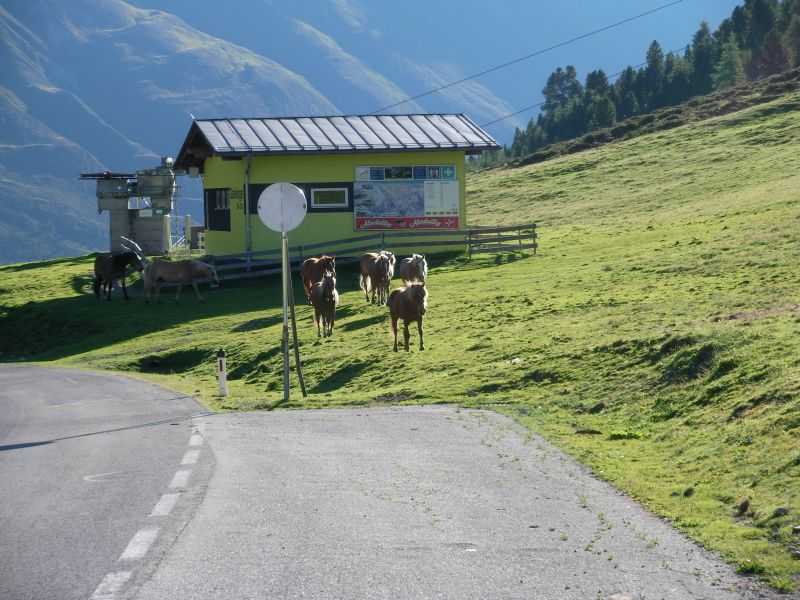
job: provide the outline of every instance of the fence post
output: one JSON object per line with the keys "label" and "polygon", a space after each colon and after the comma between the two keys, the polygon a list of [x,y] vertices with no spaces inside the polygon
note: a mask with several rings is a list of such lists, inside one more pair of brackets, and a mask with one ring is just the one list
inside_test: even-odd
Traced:
{"label": "fence post", "polygon": [[467,230],[467,234],[468,256],[468,260],[471,259],[472,249],[472,230]]}

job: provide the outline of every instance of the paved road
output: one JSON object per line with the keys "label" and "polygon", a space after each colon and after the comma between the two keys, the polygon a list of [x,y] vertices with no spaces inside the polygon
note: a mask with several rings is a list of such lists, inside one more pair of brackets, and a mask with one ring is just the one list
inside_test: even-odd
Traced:
{"label": "paved road", "polygon": [[[201,500],[213,463],[212,453],[198,454],[193,465],[181,467],[193,434],[189,416],[204,413],[194,400],[155,386],[121,377],[69,370],[0,366],[0,597],[4,600],[66,600],[91,598],[110,573],[117,577],[103,589],[111,590],[124,579],[130,586],[146,578],[156,566],[158,558],[175,538]],[[177,470],[192,468],[195,477],[171,488]],[[139,556],[148,539],[132,542],[141,531],[157,531],[143,556]],[[166,515],[167,504],[154,511],[162,497],[170,494],[176,499]],[[101,589],[96,598],[110,597]]]}
{"label": "paved road", "polygon": [[208,446],[214,450],[218,468],[194,517],[144,586],[131,592],[137,600],[190,599],[375,599],[472,598],[537,599],[734,600],[777,597],[731,569],[543,441],[496,414],[443,407],[411,407],[366,410],[302,411],[214,416],[197,420]]}

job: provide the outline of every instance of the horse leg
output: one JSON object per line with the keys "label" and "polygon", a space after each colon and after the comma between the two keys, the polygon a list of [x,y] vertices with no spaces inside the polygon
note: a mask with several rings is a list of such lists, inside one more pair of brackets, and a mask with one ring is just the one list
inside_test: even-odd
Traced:
{"label": "horse leg", "polygon": [[94,295],[95,295],[98,300],[100,296],[100,291],[102,280],[99,276],[95,275],[95,277],[92,288],[93,288]]}
{"label": "horse leg", "polygon": [[322,315],[320,310],[316,307],[315,306],[315,310],[314,321],[316,326],[318,330],[318,337],[322,337],[321,325],[322,319]]}
{"label": "horse leg", "polygon": [[[199,291],[199,290],[196,278],[192,280],[192,285],[198,299],[201,303],[205,302]],[[180,291],[180,287],[182,286],[179,286],[179,293]]]}
{"label": "horse leg", "polygon": [[124,273],[121,281],[122,283],[122,288],[124,297],[126,301],[130,299],[127,293],[125,280]]}
{"label": "horse leg", "polygon": [[156,294],[155,299],[156,303],[159,303],[160,289],[160,284],[157,280],[155,284],[156,290]]}
{"label": "horse leg", "polygon": [[332,336],[332,332],[334,327],[335,315],[335,305],[330,309],[329,316],[329,334],[328,332],[329,337]]}
{"label": "horse leg", "polygon": [[396,353],[398,351],[397,338],[397,324],[398,318],[392,314],[391,319],[391,332],[393,333],[394,341],[394,345],[393,349]]}
{"label": "horse leg", "polygon": [[111,299],[111,294],[113,287],[113,278],[112,280],[104,282],[104,288],[106,296],[106,298],[109,302]]}
{"label": "horse leg", "polygon": [[409,326],[408,321],[404,320],[404,333],[405,351],[409,353],[409,343],[410,337]]}
{"label": "horse leg", "polygon": [[420,343],[420,348],[419,346],[420,351],[425,350],[424,344],[423,341],[423,319],[421,315],[417,321],[418,327],[418,331]]}

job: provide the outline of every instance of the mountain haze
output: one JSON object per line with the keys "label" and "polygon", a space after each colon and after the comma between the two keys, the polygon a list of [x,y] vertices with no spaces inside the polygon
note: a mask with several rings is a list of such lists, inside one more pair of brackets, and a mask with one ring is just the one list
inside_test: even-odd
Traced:
{"label": "mountain haze", "polygon": [[[528,74],[511,73],[473,80],[409,102],[405,99],[457,80],[541,42],[534,38],[506,35],[506,31],[528,31],[542,11],[517,0],[502,8],[487,9],[477,2],[433,4],[412,0],[399,12],[395,5],[384,1],[361,3],[351,0],[323,2],[272,0],[217,3],[176,0],[167,4],[153,0],[9,0],[0,9],[0,264],[106,250],[108,215],[97,215],[93,183],[78,181],[78,173],[90,171],[128,171],[155,166],[161,156],[176,154],[194,117],[333,115],[367,113],[396,104],[389,112],[464,112],[479,123],[496,119],[529,102],[539,83]],[[204,220],[198,181],[183,179],[179,213],[191,213],[195,222]],[[508,139],[523,121],[515,117],[499,123],[490,130],[500,140]],[[639,9],[626,0],[618,10],[632,12]],[[579,20],[585,16],[576,12],[574,28],[591,26]],[[552,13],[549,20],[559,24],[560,15]]]}

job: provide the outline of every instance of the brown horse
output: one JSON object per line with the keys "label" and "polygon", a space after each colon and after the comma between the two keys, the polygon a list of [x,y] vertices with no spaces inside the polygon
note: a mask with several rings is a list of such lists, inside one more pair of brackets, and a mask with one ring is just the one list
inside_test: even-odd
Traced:
{"label": "brown horse", "polygon": [[311,303],[311,294],[312,286],[317,282],[321,281],[324,275],[328,273],[335,277],[336,273],[335,266],[335,256],[324,255],[318,258],[309,258],[304,261],[302,267],[301,278],[309,303]]}
{"label": "brown horse", "polygon": [[412,282],[416,281],[423,282],[427,279],[427,263],[424,255],[413,254],[412,257],[406,258],[401,261],[400,268],[400,275],[403,282]]}
{"label": "brown horse", "polygon": [[135,252],[124,252],[124,253],[96,256],[94,263],[94,274],[93,291],[96,297],[100,297],[101,285],[106,299],[110,301],[113,284],[114,280],[121,280],[123,293],[126,300],[130,299],[127,293],[125,281],[126,273],[126,269],[129,265],[135,270],[141,272],[144,266]]}
{"label": "brown horse", "polygon": [[370,291],[372,294],[372,303],[376,304],[376,292],[377,294],[377,304],[381,305],[386,303],[388,293],[393,272],[393,264],[390,256],[383,252],[379,254],[373,253],[367,253],[363,255],[360,260],[360,273],[359,286],[365,293],[366,302],[370,302]]}
{"label": "brown horse", "polygon": [[314,308],[314,322],[318,329],[318,337],[331,337],[334,324],[336,306],[338,305],[339,297],[336,287],[336,279],[332,274],[327,273],[323,275],[322,280],[313,284],[310,295],[311,302]]}
{"label": "brown horse", "polygon": [[388,302],[391,320],[391,330],[394,340],[394,351],[398,352],[397,337],[397,319],[402,319],[404,323],[404,333],[405,351],[409,352],[409,341],[410,337],[409,326],[410,322],[416,322],[418,326],[420,352],[425,349],[423,339],[423,317],[427,310],[427,303],[428,293],[424,283],[409,283],[403,288],[396,289],[389,295]]}
{"label": "brown horse", "polygon": [[150,291],[155,285],[156,291],[155,301],[159,302],[160,281],[177,283],[177,291],[174,302],[178,303],[183,285],[191,283],[199,301],[205,302],[199,291],[197,283],[201,277],[205,277],[218,286],[219,280],[215,270],[212,266],[197,260],[183,259],[185,260],[171,261],[156,260],[149,263],[145,269],[144,280],[145,302],[149,301]]}

